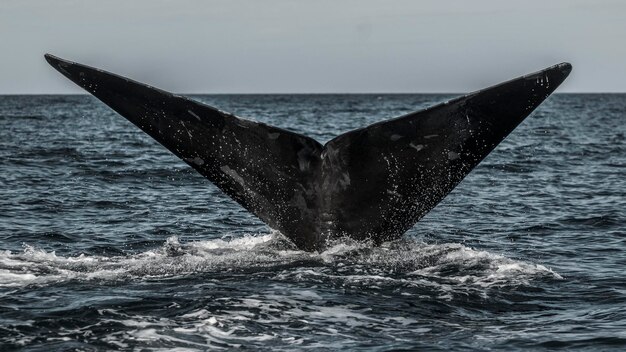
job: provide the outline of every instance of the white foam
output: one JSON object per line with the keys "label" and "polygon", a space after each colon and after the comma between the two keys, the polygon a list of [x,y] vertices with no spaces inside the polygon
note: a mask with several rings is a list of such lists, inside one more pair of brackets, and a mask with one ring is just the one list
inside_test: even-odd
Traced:
{"label": "white foam", "polygon": [[457,266],[455,274],[445,275],[445,279],[457,281],[462,284],[484,287],[511,285],[524,285],[534,278],[539,277],[549,277],[555,279],[562,279],[561,276],[544,266],[511,259],[498,254],[477,250],[458,244],[439,245],[447,249],[445,255],[437,258],[433,264],[414,271],[413,274],[430,277],[442,277],[444,272],[451,266]]}
{"label": "white foam", "polygon": [[[366,305],[328,298],[324,293],[325,287],[340,287],[344,289],[364,288],[374,296],[379,288],[390,288],[399,295],[452,300],[470,293],[484,296],[499,286],[527,284],[536,278],[561,278],[544,266],[457,244],[430,244],[408,239],[386,243],[378,247],[354,241],[338,241],[321,253],[307,253],[286,245],[281,235],[275,233],[256,236],[245,236],[230,240],[220,239],[185,243],[174,237],[169,238],[161,247],[133,255],[119,256],[102,256],[80,255],[65,257],[28,246],[20,253],[0,252],[0,286],[38,285],[67,280],[142,280],[146,277],[165,277],[212,271],[222,273],[229,269],[245,268],[248,274],[251,267],[259,267],[259,275],[269,275],[268,285],[261,290],[217,298],[216,306],[209,305],[166,315],[142,315],[107,309],[98,310],[102,324],[120,324],[125,326],[97,339],[124,349],[134,345],[176,345],[181,350],[228,349],[278,343],[310,348],[338,349],[358,343],[349,332],[355,329],[378,329],[389,336],[402,335],[409,330],[413,336],[430,333],[430,328],[422,324],[418,318],[391,311],[383,318]],[[294,323],[305,324],[317,336],[314,340],[300,337],[301,330],[276,331],[262,328]],[[90,325],[73,332],[91,338]]]}
{"label": "white foam", "polygon": [[193,242],[183,248],[176,237],[169,238],[163,247],[134,255],[109,257],[96,255],[92,256],[83,254],[65,257],[57,256],[55,252],[49,252],[26,245],[22,253],[14,253],[7,251],[0,253],[0,287],[9,287],[33,284],[42,284],[70,280],[114,280],[131,278],[168,276],[206,270],[216,266],[234,264],[229,262],[241,262],[250,261],[254,263],[253,253],[246,252],[247,255],[238,255],[234,252],[246,251],[273,238],[270,234],[265,236],[247,236],[230,241],[216,240]]}
{"label": "white foam", "polygon": [[[292,263],[296,266],[275,273],[276,277],[304,280],[314,277],[323,277],[351,284],[367,283],[372,286],[401,284],[420,285],[437,285],[442,291],[448,292],[456,289],[440,282],[424,280],[424,278],[444,278],[449,282],[480,287],[526,284],[537,277],[563,278],[545,266],[511,259],[501,255],[474,249],[458,244],[426,244],[418,241],[404,240],[387,243],[377,248],[368,243],[347,240],[334,243],[321,253],[310,253],[297,250],[284,243],[285,239],[278,232],[255,236],[250,235],[229,240],[217,239],[181,244],[177,237],[168,238],[162,247],[132,255],[118,256],[78,255],[65,257],[26,245],[21,253],[0,252],[0,287],[16,287],[28,285],[39,285],[70,280],[139,280],[146,278],[177,276],[205,272],[268,267]],[[310,267],[299,267],[297,263],[303,261],[318,261],[322,266]],[[300,295],[315,299],[317,294],[312,291],[302,291]],[[389,275],[397,272],[400,267],[405,276]]]}

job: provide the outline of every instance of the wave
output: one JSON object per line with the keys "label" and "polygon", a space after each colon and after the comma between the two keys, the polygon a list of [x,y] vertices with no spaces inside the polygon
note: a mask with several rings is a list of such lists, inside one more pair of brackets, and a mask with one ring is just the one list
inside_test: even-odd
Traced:
{"label": "wave", "polygon": [[344,240],[331,243],[325,251],[313,253],[297,250],[288,240],[278,233],[260,235],[248,235],[233,239],[215,239],[181,244],[177,237],[169,237],[161,247],[135,254],[110,256],[92,255],[62,256],[25,244],[22,252],[3,251],[0,255],[0,287],[19,287],[31,285],[47,285],[70,281],[83,281],[102,280],[107,281],[151,279],[210,273],[222,274],[226,271],[234,275],[238,273],[263,272],[279,280],[327,280],[331,282],[366,284],[424,285],[434,281],[439,285],[461,285],[479,288],[484,287],[526,285],[535,278],[562,279],[560,275],[542,265],[508,258],[502,255],[474,249],[457,243],[428,244],[415,239],[404,239],[386,243],[377,248],[367,243]]}

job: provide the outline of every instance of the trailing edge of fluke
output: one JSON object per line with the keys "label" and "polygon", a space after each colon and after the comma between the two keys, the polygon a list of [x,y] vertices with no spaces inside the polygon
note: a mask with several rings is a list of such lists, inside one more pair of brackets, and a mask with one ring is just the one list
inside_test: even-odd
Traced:
{"label": "trailing edge of fluke", "polygon": [[271,227],[281,232],[303,250],[320,250],[329,238],[346,236],[359,240],[372,240],[377,243],[398,238],[434,207],[523,120],[560,85],[571,71],[571,64],[563,63],[452,100],[429,108],[342,134],[323,145],[308,137],[263,123],[242,119],[212,107],[123,77],[46,54],[45,58],[53,67],[144,131],[212,182],[224,192]]}

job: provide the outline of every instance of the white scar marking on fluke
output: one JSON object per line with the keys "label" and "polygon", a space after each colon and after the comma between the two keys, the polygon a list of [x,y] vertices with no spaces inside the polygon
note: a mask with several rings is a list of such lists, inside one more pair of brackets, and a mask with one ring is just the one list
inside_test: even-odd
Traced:
{"label": "white scar marking on fluke", "polygon": [[190,140],[193,140],[193,137],[191,133],[188,129],[183,121],[181,121],[181,124],[186,131],[188,135]]}
{"label": "white scar marking on fluke", "polygon": [[386,193],[392,195],[392,196],[401,198],[402,197],[400,193],[398,193],[396,189],[390,189],[386,190]]}
{"label": "white scar marking on fluke", "polygon": [[229,176],[243,187],[245,187],[245,182],[243,178],[234,170],[232,170],[229,166],[225,165],[221,167],[220,166],[220,170]]}
{"label": "white scar marking on fluke", "polygon": [[429,139],[434,138],[439,136],[438,134],[434,134],[432,135],[428,135],[424,136],[424,139]]}
{"label": "white scar marking on fluke", "polygon": [[423,149],[424,149],[425,146],[421,144],[416,145],[411,142],[409,145],[409,146],[413,148],[417,151],[419,152],[420,151]]}
{"label": "white scar marking on fluke", "polygon": [[342,177],[339,179],[339,183],[344,189],[351,184],[351,182],[349,174],[346,172],[347,173],[342,173]]}
{"label": "white scar marking on fluke", "polygon": [[65,68],[69,67],[69,65],[65,63],[62,62],[57,65],[58,69],[67,76],[71,76],[70,74]]}
{"label": "white scar marking on fluke", "polygon": [[450,151],[446,154],[448,155],[448,159],[451,160],[455,160],[459,158],[460,157],[458,153],[451,151]]}
{"label": "white scar marking on fluke", "polygon": [[277,139],[280,135],[280,133],[270,133],[269,132],[268,137],[273,140]]}
{"label": "white scar marking on fluke", "polygon": [[201,121],[200,117],[192,111],[191,110],[187,110],[188,113],[194,117],[199,121]]}
{"label": "white scar marking on fluke", "polygon": [[397,134],[393,134],[390,139],[393,141],[397,141],[399,139],[403,137],[403,136]]}
{"label": "white scar marking on fluke", "polygon": [[201,166],[205,163],[203,159],[197,156],[193,158],[185,158],[185,160],[193,163],[199,166]]}

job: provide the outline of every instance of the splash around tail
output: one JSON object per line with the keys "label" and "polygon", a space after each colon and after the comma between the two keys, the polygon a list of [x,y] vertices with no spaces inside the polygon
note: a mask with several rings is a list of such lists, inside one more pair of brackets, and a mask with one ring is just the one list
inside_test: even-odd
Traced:
{"label": "splash around tail", "polygon": [[282,280],[313,283],[322,280],[334,285],[380,285],[389,287],[411,285],[434,285],[440,289],[442,297],[450,290],[462,292],[469,290],[480,291],[492,287],[525,285],[534,279],[562,279],[559,275],[544,266],[526,262],[452,243],[428,244],[413,238],[400,239],[377,246],[347,238],[333,242],[324,252],[314,253],[299,250],[281,234],[274,232],[270,234],[250,235],[233,239],[218,239],[181,243],[177,237],[169,237],[163,245],[154,249],[127,255],[109,256],[82,254],[75,256],[63,256],[27,245],[22,252],[0,252],[0,287],[48,286],[64,282],[111,282],[192,277],[198,276],[222,279],[233,277],[267,276],[272,280]]}

